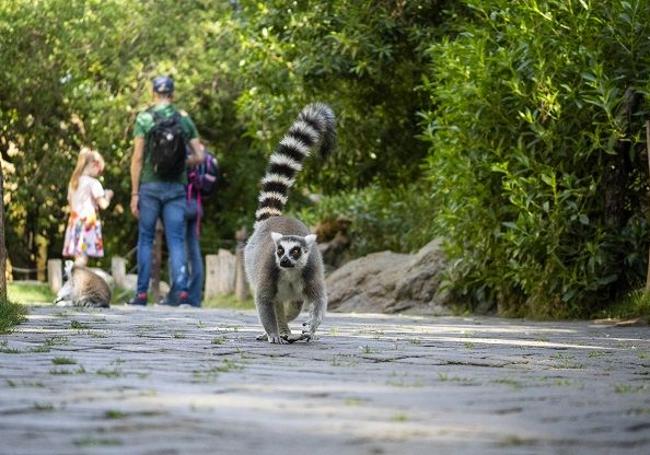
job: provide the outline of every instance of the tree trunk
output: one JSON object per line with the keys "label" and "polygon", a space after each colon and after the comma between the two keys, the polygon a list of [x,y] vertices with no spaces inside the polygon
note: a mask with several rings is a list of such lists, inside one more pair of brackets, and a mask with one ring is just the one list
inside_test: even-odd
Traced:
{"label": "tree trunk", "polygon": [[[649,168],[649,176],[650,174],[650,120],[646,120],[645,124],[646,132],[646,149],[647,157]],[[650,292],[650,250],[649,248],[647,275],[645,289],[646,293]]]}
{"label": "tree trunk", "polygon": [[7,255],[5,241],[4,203],[4,185],[2,167],[0,164],[0,300],[3,301],[6,299],[7,293],[6,270]]}

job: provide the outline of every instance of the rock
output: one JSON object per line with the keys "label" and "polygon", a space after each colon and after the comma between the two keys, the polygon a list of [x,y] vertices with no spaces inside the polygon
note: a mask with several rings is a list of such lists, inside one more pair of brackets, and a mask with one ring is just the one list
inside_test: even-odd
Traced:
{"label": "rock", "polygon": [[622,320],[620,321],[615,324],[615,327],[628,327],[647,326],[648,324],[648,319],[644,317],[637,317],[635,318],[628,319]]}
{"label": "rock", "polygon": [[333,272],[327,279],[327,285],[329,301],[329,309],[340,311],[373,312],[384,312],[385,308],[393,304],[393,298],[396,283],[395,278],[408,263],[409,255],[386,251],[384,252],[374,253],[350,262]]}
{"label": "rock", "polygon": [[400,254],[387,251],[373,254],[349,262],[328,276],[327,283],[330,310],[346,312],[375,312],[388,313],[405,312],[419,314],[450,314],[450,310],[444,306],[449,303],[448,294],[440,290],[441,273],[446,266],[446,260],[442,251],[441,240],[437,239],[426,245],[416,254]]}
{"label": "rock", "polygon": [[650,321],[645,317],[637,317],[635,318],[626,319],[612,318],[596,319],[591,322],[597,325],[604,325],[612,327],[632,327],[645,326],[649,325]]}

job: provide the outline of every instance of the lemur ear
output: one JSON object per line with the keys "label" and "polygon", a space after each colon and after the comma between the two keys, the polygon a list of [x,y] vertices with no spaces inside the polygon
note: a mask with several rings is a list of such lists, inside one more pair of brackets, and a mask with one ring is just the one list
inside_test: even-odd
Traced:
{"label": "lemur ear", "polygon": [[306,244],[310,247],[314,245],[316,241],[317,236],[315,234],[311,234],[304,237]]}
{"label": "lemur ear", "polygon": [[275,232],[271,232],[271,236],[274,242],[274,243],[278,244],[277,243],[283,236],[282,234]]}

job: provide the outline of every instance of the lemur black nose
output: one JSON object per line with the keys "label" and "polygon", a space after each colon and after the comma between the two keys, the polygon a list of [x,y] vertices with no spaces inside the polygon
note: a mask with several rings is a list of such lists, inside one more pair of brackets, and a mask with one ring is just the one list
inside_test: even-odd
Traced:
{"label": "lemur black nose", "polygon": [[280,266],[285,267],[290,267],[292,266],[291,262],[288,258],[284,257],[285,258],[282,258],[280,262]]}

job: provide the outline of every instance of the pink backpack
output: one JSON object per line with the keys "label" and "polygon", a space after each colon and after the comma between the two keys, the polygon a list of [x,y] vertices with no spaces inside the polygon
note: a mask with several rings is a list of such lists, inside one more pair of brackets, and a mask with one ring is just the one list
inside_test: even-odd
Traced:
{"label": "pink backpack", "polygon": [[188,204],[187,203],[186,219],[198,219],[197,226],[197,232],[200,228],[200,220],[203,214],[202,199],[211,196],[216,193],[219,169],[216,157],[210,153],[206,152],[204,160],[199,164],[188,169],[188,182],[186,191]]}

